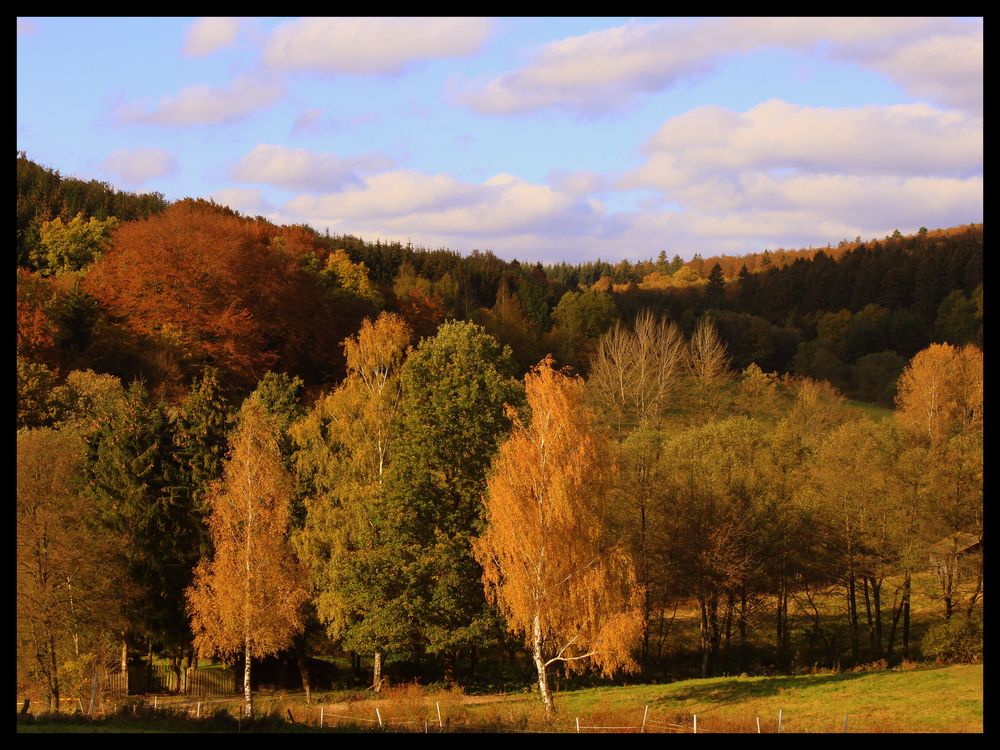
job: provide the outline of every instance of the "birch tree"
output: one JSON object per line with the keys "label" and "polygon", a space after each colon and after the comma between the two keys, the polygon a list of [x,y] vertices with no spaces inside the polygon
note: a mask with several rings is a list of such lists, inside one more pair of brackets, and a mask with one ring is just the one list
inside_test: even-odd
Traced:
{"label": "birch tree", "polygon": [[638,670],[631,648],[638,643],[642,623],[641,598],[630,558],[610,532],[601,504],[607,477],[604,446],[595,431],[591,414],[583,405],[584,381],[553,370],[551,357],[544,359],[525,379],[530,419],[526,421],[511,407],[507,411],[513,425],[511,436],[502,444],[488,483],[486,502],[487,529],[474,548],[484,570],[483,578],[487,597],[503,610],[510,630],[523,635],[534,659],[542,701],[549,716],[555,711],[546,670],[560,662],[572,670],[583,669],[590,662],[607,674],[620,670]]}
{"label": "birch tree", "polygon": [[344,340],[348,377],[335,391],[319,399],[308,415],[291,427],[299,475],[311,483],[313,491],[306,501],[305,527],[294,535],[295,550],[310,572],[318,614],[329,635],[352,651],[370,651],[374,654],[373,689],[379,692],[382,682],[382,662],[387,649],[397,646],[401,630],[398,619],[385,606],[393,599],[399,576],[387,575],[385,569],[392,559],[384,529],[386,524],[382,488],[384,476],[389,467],[398,433],[393,422],[400,396],[399,372],[411,338],[410,328],[400,316],[383,312],[374,323],[366,319],[357,336]]}
{"label": "birch tree", "polygon": [[211,511],[208,522],[214,549],[214,559],[201,561],[195,572],[195,581],[186,594],[197,650],[227,657],[244,654],[244,692],[246,716],[252,716],[251,661],[287,648],[302,627],[302,605],[307,599],[300,570],[286,540],[289,525],[292,481],[283,464],[275,429],[264,406],[252,398],[245,403],[230,446],[230,452],[221,482],[216,484],[210,496]]}

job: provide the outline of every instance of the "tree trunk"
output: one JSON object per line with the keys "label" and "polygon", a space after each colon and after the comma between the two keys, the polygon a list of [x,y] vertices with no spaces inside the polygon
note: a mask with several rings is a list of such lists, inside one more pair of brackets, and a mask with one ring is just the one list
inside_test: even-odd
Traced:
{"label": "tree trunk", "polygon": [[910,572],[908,569],[905,574],[904,587],[903,616],[902,647],[902,653],[904,660],[909,658],[910,613],[911,582]]}
{"label": "tree trunk", "polygon": [[299,669],[302,686],[306,694],[307,703],[311,703],[311,676],[309,666],[309,659],[306,646],[306,639],[304,634],[300,634],[293,640],[297,663]]}
{"label": "tree trunk", "polygon": [[646,531],[647,523],[645,501],[640,503],[640,555],[642,571],[643,613],[641,652],[640,664],[644,671],[648,665],[650,631],[651,605],[651,591],[646,539]]}
{"label": "tree trunk", "polygon": [[49,630],[49,653],[50,659],[52,694],[54,699],[55,711],[58,712],[60,707],[60,690],[58,674],[58,667],[54,635]]}
{"label": "tree trunk", "polygon": [[123,630],[122,637],[121,662],[120,667],[121,667],[122,687],[125,695],[128,696],[128,651],[126,634]]}
{"label": "tree trunk", "polygon": [[862,588],[866,612],[866,619],[869,637],[869,653],[873,658],[876,651],[875,636],[875,629],[872,606],[869,588],[869,577],[863,574],[862,579]]}
{"label": "tree trunk", "polygon": [[551,717],[554,712],[554,707],[553,700],[549,691],[544,660],[542,653],[542,635],[541,630],[540,615],[536,613],[533,619],[533,634],[532,649],[533,657],[538,675],[538,680],[540,692],[545,709],[546,716]]}
{"label": "tree trunk", "polygon": [[875,659],[881,659],[883,655],[882,620],[881,619],[881,599],[882,579],[876,580],[873,576],[870,581],[873,604],[875,630],[874,634],[875,654]]}
{"label": "tree trunk", "polygon": [[[970,597],[969,603],[966,610],[966,615],[967,619],[971,619],[975,610],[975,606],[982,592],[983,582],[983,558],[981,554],[978,556],[979,561],[977,573],[977,582],[973,593]],[[982,537],[980,536],[980,542]]]}
{"label": "tree trunk", "polygon": [[178,651],[176,651],[171,654],[171,668],[175,678],[175,692],[179,693],[182,692],[181,676],[182,670],[182,663],[183,655]]}
{"label": "tree trunk", "polygon": [[372,685],[374,692],[380,692],[381,690],[383,678],[382,675],[382,664],[383,654],[379,649],[374,652],[373,663],[373,685]]}
{"label": "tree trunk", "polygon": [[738,629],[740,641],[739,656],[739,669],[741,673],[746,669],[747,629],[747,615],[748,605],[746,587],[742,586],[740,594],[740,606],[738,624]]}
{"label": "tree trunk", "polygon": [[245,715],[249,719],[252,715],[252,702],[251,679],[251,649],[249,636],[247,636],[245,642],[245,654],[244,685]]}
{"label": "tree trunk", "polygon": [[457,654],[453,651],[448,651],[444,653],[444,679],[448,686],[453,686],[456,684],[456,668]]}
{"label": "tree trunk", "polygon": [[699,595],[699,601],[701,618],[700,619],[700,631],[702,651],[702,656],[701,677],[705,679],[708,675],[710,646],[709,623],[707,603],[703,596]]}
{"label": "tree trunk", "polygon": [[860,662],[860,652],[858,618],[856,596],[856,583],[852,566],[848,576],[848,604],[849,628],[852,656],[855,663]]}

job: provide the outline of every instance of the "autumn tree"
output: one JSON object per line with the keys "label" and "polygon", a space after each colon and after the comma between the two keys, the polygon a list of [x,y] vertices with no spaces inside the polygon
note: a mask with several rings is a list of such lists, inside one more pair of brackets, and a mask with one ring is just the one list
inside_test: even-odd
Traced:
{"label": "autumn tree", "polygon": [[131,332],[150,342],[170,343],[168,350],[185,369],[216,366],[225,385],[250,389],[269,369],[283,369],[315,382],[338,375],[343,364],[336,344],[359,323],[368,302],[355,309],[346,299],[336,303],[325,297],[318,279],[300,261],[309,248],[293,228],[278,228],[266,222],[247,219],[205,201],[178,201],[161,214],[144,221],[124,223],[115,233],[110,247],[92,267],[84,281],[84,289]]}
{"label": "autumn tree", "polygon": [[716,328],[709,317],[703,316],[699,322],[689,342],[688,366],[689,374],[700,413],[704,414],[708,411],[714,411],[720,389],[731,380],[732,374],[725,345],[719,338]]}
{"label": "autumn tree", "polygon": [[766,470],[767,444],[759,423],[741,416],[690,427],[667,440],[661,458],[664,465],[659,513],[664,514],[669,523],[665,540],[677,575],[688,595],[697,599],[699,611],[703,678],[711,675],[719,666],[721,650],[734,622],[742,630],[748,602],[768,584],[766,571],[773,532],[774,497]]}
{"label": "autumn tree", "polygon": [[555,710],[548,684],[547,668],[561,662],[571,669],[582,669],[589,660],[607,674],[620,670],[632,671],[638,668],[631,654],[642,625],[641,601],[630,557],[611,533],[602,501],[607,478],[603,445],[595,431],[593,417],[584,405],[584,382],[556,371],[547,357],[525,379],[530,419],[525,419],[513,408],[506,409],[514,427],[495,460],[487,487],[486,530],[475,546],[488,598],[499,605],[512,632],[522,634],[532,653],[537,672],[540,693],[547,715]]}
{"label": "autumn tree", "polygon": [[296,448],[297,472],[310,483],[304,527],[293,536],[297,553],[310,572],[318,615],[332,637],[353,652],[366,651],[374,653],[373,687],[377,691],[381,689],[384,653],[402,646],[398,621],[389,605],[396,599],[399,578],[379,572],[391,562],[390,539],[384,533],[386,515],[383,479],[390,466],[397,434],[394,419],[400,396],[399,373],[411,336],[409,326],[396,314],[383,312],[374,323],[366,319],[357,335],[344,341],[348,377],[335,391],[320,398],[309,413],[290,428]]}
{"label": "autumn tree", "polygon": [[301,608],[308,596],[302,584],[302,575],[287,543],[292,480],[284,466],[272,418],[258,399],[247,399],[230,443],[230,452],[221,481],[213,488],[208,522],[215,556],[198,564],[193,585],[187,591],[188,609],[198,651],[228,657],[242,653],[244,660],[244,695],[246,716],[252,715],[251,660],[272,654],[290,645],[295,634],[302,628]]}
{"label": "autumn tree", "polygon": [[913,357],[901,376],[897,388],[897,418],[902,425],[923,435],[925,440],[932,444],[950,435],[983,428],[983,359],[981,350],[971,345],[958,349],[948,344],[933,344]]}
{"label": "autumn tree", "polygon": [[76,574],[86,553],[81,521],[73,506],[76,499],[69,487],[69,481],[83,453],[83,443],[78,434],[57,432],[50,430],[25,430],[17,432],[16,560],[17,608],[17,654],[19,685],[23,676],[39,678],[44,685],[48,710],[59,710],[61,690],[60,673],[66,655],[61,649],[71,649],[69,637],[73,630],[73,597]]}

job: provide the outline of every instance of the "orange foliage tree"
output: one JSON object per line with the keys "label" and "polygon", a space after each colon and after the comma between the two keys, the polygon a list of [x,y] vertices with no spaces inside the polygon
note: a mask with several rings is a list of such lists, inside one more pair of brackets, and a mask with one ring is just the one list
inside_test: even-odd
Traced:
{"label": "orange foliage tree", "polygon": [[307,270],[303,257],[312,250],[301,227],[278,228],[262,220],[249,220],[205,201],[181,201],[151,219],[124,224],[115,233],[111,249],[96,262],[85,281],[85,289],[128,328],[153,340],[170,340],[189,363],[215,365],[240,386],[253,386],[268,369],[292,371],[313,383],[338,374],[343,361],[338,344],[360,322],[362,315],[345,302],[335,305],[325,297],[316,276]]}
{"label": "orange foliage tree", "polygon": [[292,554],[287,538],[293,482],[283,463],[272,420],[264,406],[252,398],[245,403],[231,445],[231,453],[221,482],[215,486],[210,498],[212,509],[208,521],[214,549],[214,559],[202,561],[195,570],[195,580],[186,595],[196,646],[200,652],[227,656],[244,653],[244,691],[246,716],[252,715],[251,658],[270,655],[290,645],[294,636],[303,629],[302,606],[309,597],[303,585],[304,574]]}
{"label": "orange foliage tree", "polygon": [[555,709],[548,685],[546,669],[559,661],[570,669],[582,669],[589,660],[607,674],[620,670],[635,671],[638,667],[630,652],[638,638],[642,622],[640,597],[630,557],[610,532],[611,525],[602,505],[607,469],[601,464],[607,454],[584,404],[584,381],[556,371],[549,356],[524,378],[531,421],[526,424],[512,407],[507,410],[514,426],[511,435],[501,448],[488,483],[486,505],[487,529],[474,547],[483,569],[487,597],[504,611],[510,631],[523,634],[533,654],[540,692],[548,715]]}

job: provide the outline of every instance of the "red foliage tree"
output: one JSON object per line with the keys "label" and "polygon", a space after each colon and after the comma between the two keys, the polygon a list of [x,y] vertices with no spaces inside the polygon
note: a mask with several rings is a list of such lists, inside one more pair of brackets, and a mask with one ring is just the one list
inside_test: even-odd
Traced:
{"label": "red foliage tree", "polygon": [[344,365],[338,342],[356,329],[363,311],[351,309],[341,302],[335,309],[302,261],[305,253],[319,250],[302,227],[277,227],[261,219],[247,219],[212,203],[186,200],[147,220],[125,224],[115,233],[110,250],[97,262],[85,281],[86,290],[129,330],[157,340],[170,340],[183,354],[185,360],[217,366],[237,385],[251,386],[269,369],[282,369],[302,376],[308,382],[318,382],[340,374]]}

